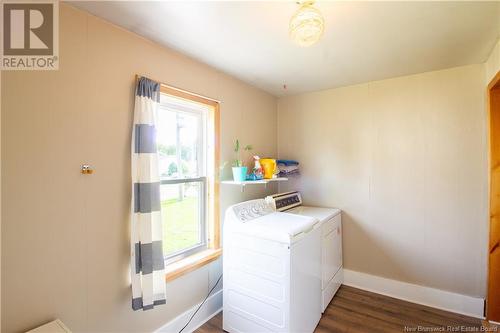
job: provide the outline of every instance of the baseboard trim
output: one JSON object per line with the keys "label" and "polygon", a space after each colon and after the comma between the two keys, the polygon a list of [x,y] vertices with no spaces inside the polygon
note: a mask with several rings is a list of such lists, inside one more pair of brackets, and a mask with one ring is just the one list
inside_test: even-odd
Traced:
{"label": "baseboard trim", "polygon": [[412,284],[368,274],[344,269],[344,284],[350,286],[388,296],[419,304],[478,318],[484,319],[483,313],[484,299],[469,296],[433,288]]}
{"label": "baseboard trim", "polygon": [[[182,333],[190,333],[194,331],[220,312],[222,311],[222,298],[223,292],[222,289],[211,295],[200,309],[191,322]],[[190,317],[196,310],[200,304],[199,303],[175,318],[154,332],[157,333],[175,333],[179,332],[189,319]]]}

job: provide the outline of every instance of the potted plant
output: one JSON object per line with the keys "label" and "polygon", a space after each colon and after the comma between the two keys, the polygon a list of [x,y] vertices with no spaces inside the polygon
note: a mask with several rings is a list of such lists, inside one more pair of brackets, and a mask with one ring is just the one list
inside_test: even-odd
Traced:
{"label": "potted plant", "polygon": [[[234,181],[244,181],[246,180],[247,168],[244,164],[242,159],[241,156],[241,150],[240,144],[238,138],[235,143],[234,150],[236,157],[234,161],[233,162],[232,173],[233,171],[233,177]],[[250,151],[252,150],[252,146],[251,145],[247,145],[242,148],[242,150],[246,151]]]}

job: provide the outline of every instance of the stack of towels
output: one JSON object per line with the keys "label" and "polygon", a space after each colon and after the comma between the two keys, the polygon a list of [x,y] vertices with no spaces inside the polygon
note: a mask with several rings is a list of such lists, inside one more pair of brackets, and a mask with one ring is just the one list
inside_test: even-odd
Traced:
{"label": "stack of towels", "polygon": [[280,177],[284,177],[299,173],[299,162],[294,160],[277,160],[277,164],[279,172],[278,176]]}

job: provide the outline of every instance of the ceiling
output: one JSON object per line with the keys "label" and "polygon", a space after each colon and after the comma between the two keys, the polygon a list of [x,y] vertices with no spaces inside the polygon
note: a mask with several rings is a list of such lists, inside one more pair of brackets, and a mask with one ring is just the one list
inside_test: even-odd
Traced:
{"label": "ceiling", "polygon": [[318,1],[315,6],[323,13],[325,20],[325,32],[320,42],[308,48],[302,48],[293,44],[288,35],[289,19],[297,8],[295,1],[180,1],[158,2],[112,1],[89,1],[85,2],[70,2],[75,6],[140,35],[183,53],[277,96],[313,91],[475,63],[481,63],[485,61],[500,35],[500,2],[378,2]]}

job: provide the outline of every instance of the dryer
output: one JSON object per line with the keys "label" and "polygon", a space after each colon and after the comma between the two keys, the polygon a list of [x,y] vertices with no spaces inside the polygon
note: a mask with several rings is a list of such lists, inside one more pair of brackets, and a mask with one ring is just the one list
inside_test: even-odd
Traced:
{"label": "dryer", "polygon": [[321,307],[323,313],[343,282],[342,239],[342,234],[341,211],[335,208],[328,208],[308,206],[302,205],[302,199],[299,191],[294,191],[274,195],[266,197],[266,201],[277,211],[284,212],[301,216],[307,216],[315,218],[319,220],[321,232],[321,287],[322,291],[321,300]]}

